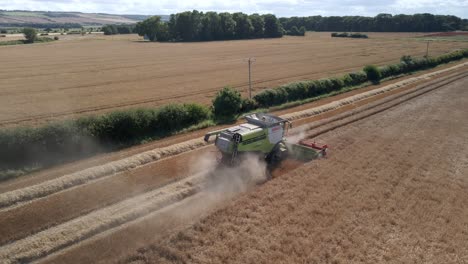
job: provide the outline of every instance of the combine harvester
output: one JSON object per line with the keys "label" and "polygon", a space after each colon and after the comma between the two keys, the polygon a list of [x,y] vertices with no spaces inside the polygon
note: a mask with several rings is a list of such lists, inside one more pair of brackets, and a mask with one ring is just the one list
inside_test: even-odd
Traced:
{"label": "combine harvester", "polygon": [[292,157],[304,161],[309,161],[326,155],[327,149],[327,145],[317,143],[312,140],[302,140],[297,143],[289,143],[286,139],[287,132],[293,126],[289,121],[276,116],[262,113],[257,113],[244,116],[247,123],[221,130],[210,132],[205,135],[204,140],[208,142],[211,136],[216,136],[215,145],[221,153],[221,163],[227,165],[235,165],[247,154],[254,154],[264,158],[269,165],[276,164],[288,157]]}

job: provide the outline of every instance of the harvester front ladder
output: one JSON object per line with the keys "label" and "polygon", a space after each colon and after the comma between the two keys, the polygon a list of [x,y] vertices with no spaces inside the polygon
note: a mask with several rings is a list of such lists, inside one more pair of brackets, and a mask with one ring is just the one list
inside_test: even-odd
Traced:
{"label": "harvester front ladder", "polygon": [[233,137],[234,142],[232,155],[231,160],[231,164],[234,164],[236,162],[238,154],[238,144],[239,144],[241,140],[241,136],[238,134],[234,134]]}

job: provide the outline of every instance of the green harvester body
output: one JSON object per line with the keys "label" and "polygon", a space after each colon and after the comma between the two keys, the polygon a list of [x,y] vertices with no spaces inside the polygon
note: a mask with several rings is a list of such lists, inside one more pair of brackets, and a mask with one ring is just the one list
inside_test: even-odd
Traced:
{"label": "green harvester body", "polygon": [[325,155],[326,149],[326,145],[319,145],[315,143],[301,141],[297,144],[287,143],[285,136],[292,124],[289,121],[276,116],[262,113],[257,113],[244,116],[248,123],[242,124],[225,129],[211,132],[206,134],[204,140],[208,141],[211,136],[216,136],[215,145],[222,154],[222,159],[224,163],[234,164],[240,156],[248,153],[263,156],[269,162],[280,161],[289,155],[297,159],[307,161]]}

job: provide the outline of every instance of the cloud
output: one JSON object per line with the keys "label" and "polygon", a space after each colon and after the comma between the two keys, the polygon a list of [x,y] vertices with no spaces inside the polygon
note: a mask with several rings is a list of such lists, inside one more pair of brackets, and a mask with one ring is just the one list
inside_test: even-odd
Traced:
{"label": "cloud", "polygon": [[5,1],[0,8],[10,10],[14,9],[25,10],[58,11],[70,11],[93,12],[128,14],[167,14],[196,9],[202,11],[219,11],[254,13],[273,13],[279,16],[298,16],[321,15],[325,16],[338,15],[360,15],[373,16],[380,13],[402,14],[425,13],[457,15],[464,18],[468,18],[468,0],[384,0],[380,1],[358,0],[330,0],[326,1],[310,0],[242,0],[236,1],[214,0],[140,0],[18,0],[12,1],[0,0]]}

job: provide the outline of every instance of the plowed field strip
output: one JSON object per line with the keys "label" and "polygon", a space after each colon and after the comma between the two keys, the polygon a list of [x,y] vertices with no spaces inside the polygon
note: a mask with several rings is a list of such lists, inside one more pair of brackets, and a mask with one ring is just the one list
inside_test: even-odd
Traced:
{"label": "plowed field strip", "polygon": [[[192,153],[187,152],[170,158],[162,162],[157,162],[136,170],[124,171],[113,176],[104,178],[94,182],[54,194],[34,202],[25,204],[0,213],[0,246],[22,238],[88,213],[92,211],[137,195],[150,191],[181,178],[197,172],[191,169],[194,158]],[[197,150],[197,155],[209,155],[212,148]]]}

